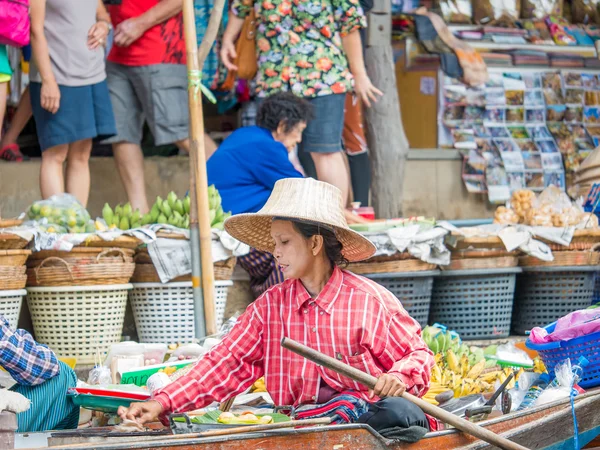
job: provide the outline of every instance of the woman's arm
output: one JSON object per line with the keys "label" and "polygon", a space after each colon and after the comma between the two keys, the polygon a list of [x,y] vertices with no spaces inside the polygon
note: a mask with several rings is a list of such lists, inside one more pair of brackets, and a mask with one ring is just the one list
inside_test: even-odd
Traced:
{"label": "woman's arm", "polygon": [[88,33],[88,47],[93,50],[106,44],[106,40],[112,26],[110,16],[108,13],[102,0],[98,0],[96,16],[96,22],[90,29]]}
{"label": "woman's arm", "polygon": [[228,23],[221,42],[221,58],[224,64],[227,69],[237,71],[238,69],[234,62],[237,57],[237,54],[235,48],[235,43],[236,39],[240,33],[244,23],[244,18],[238,16],[233,11],[229,13]]}
{"label": "woman's arm", "polygon": [[351,73],[353,74],[355,81],[354,89],[357,96],[364,102],[367,107],[371,107],[371,101],[376,102],[379,96],[384,94],[372,84],[370,79],[367,74],[364,61],[362,43],[359,29],[356,28],[348,34],[342,37],[342,44],[347,57]]}
{"label": "woman's arm", "polygon": [[60,91],[55,79],[52,69],[49,53],[48,44],[44,32],[44,27],[46,0],[31,0],[30,6],[31,28],[31,44],[34,59],[42,80],[41,99],[41,106],[52,113],[56,113],[60,106]]}

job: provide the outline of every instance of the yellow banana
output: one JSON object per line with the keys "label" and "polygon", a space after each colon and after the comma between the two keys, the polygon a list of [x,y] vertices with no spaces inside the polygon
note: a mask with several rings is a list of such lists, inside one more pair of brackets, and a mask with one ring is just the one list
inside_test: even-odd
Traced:
{"label": "yellow banana", "polygon": [[478,378],[482,371],[484,370],[485,366],[485,359],[482,359],[481,361],[476,364],[471,368],[467,374],[467,378],[475,379]]}
{"label": "yellow banana", "polygon": [[448,367],[451,371],[455,372],[459,372],[459,361],[455,353],[451,350],[451,349],[447,351],[446,355],[446,359]]}
{"label": "yellow banana", "polygon": [[466,354],[461,355],[460,364],[460,369],[459,374],[464,378],[466,377],[469,370],[470,364],[469,366],[468,358]]}
{"label": "yellow banana", "polygon": [[443,378],[441,369],[438,365],[434,365],[433,369],[432,370],[432,380],[442,383],[443,383],[442,380]]}

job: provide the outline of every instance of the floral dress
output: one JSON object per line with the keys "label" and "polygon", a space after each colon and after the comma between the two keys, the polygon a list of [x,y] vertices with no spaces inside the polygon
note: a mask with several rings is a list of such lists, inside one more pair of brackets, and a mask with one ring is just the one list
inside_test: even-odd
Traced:
{"label": "floral dress", "polygon": [[[366,27],[366,21],[358,0],[255,0],[254,5],[257,20],[256,37],[257,42],[258,72],[256,77],[257,93],[259,97],[266,97],[278,91],[291,91],[296,95],[309,98],[334,94],[341,94],[352,90],[352,78],[342,46],[342,37],[361,27]],[[250,11],[251,6],[244,5],[241,0],[232,0],[232,13],[243,19]]]}

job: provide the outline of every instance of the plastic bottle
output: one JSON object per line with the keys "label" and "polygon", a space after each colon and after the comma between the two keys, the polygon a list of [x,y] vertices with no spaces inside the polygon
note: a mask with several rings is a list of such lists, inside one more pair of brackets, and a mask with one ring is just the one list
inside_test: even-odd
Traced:
{"label": "plastic bottle", "polygon": [[549,385],[550,379],[548,374],[545,373],[540,375],[539,379],[531,385],[519,407],[515,411],[521,411],[530,407],[534,404],[537,399],[541,394]]}
{"label": "plastic bottle", "polygon": [[[574,376],[573,385],[576,385],[581,379],[583,375],[584,369],[589,365],[589,361],[583,356],[579,358],[577,365],[571,365],[571,370]],[[552,381],[548,386],[549,389],[554,388],[560,388],[560,383],[556,377]]]}

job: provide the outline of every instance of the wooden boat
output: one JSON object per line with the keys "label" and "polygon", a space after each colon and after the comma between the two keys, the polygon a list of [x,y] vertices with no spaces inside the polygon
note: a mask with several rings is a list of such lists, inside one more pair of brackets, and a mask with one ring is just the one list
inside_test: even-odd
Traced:
{"label": "wooden boat", "polygon": [[[322,450],[326,449],[413,450],[419,449],[442,450],[465,448],[472,450],[491,448],[489,444],[455,430],[447,430],[429,433],[420,442],[413,444],[395,442],[385,439],[365,424],[349,424],[300,429],[259,432],[213,437],[199,437],[193,435],[157,436],[106,437],[87,442],[84,447],[68,445],[87,441],[60,438],[60,433],[53,435],[52,450],[73,450],[77,447],[101,450],[148,449],[182,450],[248,450],[252,449],[271,450]],[[574,448],[574,437],[572,413],[569,401],[565,400],[480,422],[479,425],[531,449],[547,449],[554,450]],[[600,388],[580,396],[574,401],[578,423],[579,446],[583,447],[600,435]]]}

